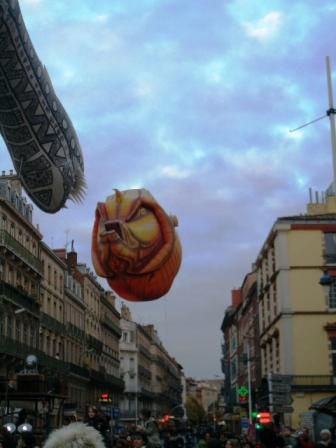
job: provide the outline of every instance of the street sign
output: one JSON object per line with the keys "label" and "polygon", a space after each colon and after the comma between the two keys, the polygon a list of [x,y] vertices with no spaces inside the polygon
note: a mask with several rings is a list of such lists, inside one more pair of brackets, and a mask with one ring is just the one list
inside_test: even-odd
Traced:
{"label": "street sign", "polygon": [[[293,400],[291,396],[291,387],[292,375],[271,374],[268,375],[269,397],[269,402],[272,407],[280,409],[287,407],[292,404]],[[292,412],[290,411],[282,410],[278,410],[274,412]]]}
{"label": "street sign", "polygon": [[276,395],[270,394],[269,401],[271,405],[290,405],[293,401],[290,395]]}
{"label": "street sign", "polygon": [[249,427],[249,419],[246,417],[241,417],[240,424],[242,430],[247,430]]}
{"label": "street sign", "polygon": [[273,374],[270,374],[268,379],[273,383],[291,384],[292,380],[292,375]]}
{"label": "street sign", "polygon": [[276,406],[271,406],[272,411],[276,413],[290,413],[294,412],[294,408],[291,406],[282,406],[274,405]]}
{"label": "street sign", "polygon": [[117,407],[113,407],[112,410],[112,416],[114,419],[118,419],[120,414],[120,409]]}
{"label": "street sign", "polygon": [[273,381],[271,386],[272,388],[272,393],[284,394],[292,392],[291,391],[291,385],[289,384],[277,383],[273,383]]}

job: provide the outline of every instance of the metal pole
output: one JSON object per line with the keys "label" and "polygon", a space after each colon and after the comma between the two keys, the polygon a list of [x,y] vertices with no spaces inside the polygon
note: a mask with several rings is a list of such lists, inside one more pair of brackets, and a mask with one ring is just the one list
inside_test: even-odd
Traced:
{"label": "metal pole", "polygon": [[251,378],[251,369],[250,360],[251,362],[250,353],[250,347],[248,342],[247,347],[247,364],[248,384],[248,412],[249,422],[251,425],[252,421],[252,397]]}
{"label": "metal pole", "polygon": [[333,103],[333,96],[332,81],[331,68],[330,59],[328,55],[326,58],[326,67],[328,87],[329,109],[327,112],[330,120],[331,140],[332,145],[333,167],[333,193],[336,194],[336,136],[335,115],[335,111]]}

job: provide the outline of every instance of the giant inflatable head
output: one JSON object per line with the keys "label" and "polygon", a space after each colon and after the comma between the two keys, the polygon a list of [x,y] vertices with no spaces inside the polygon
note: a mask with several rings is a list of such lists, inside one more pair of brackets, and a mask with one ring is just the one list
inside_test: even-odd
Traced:
{"label": "giant inflatable head", "polygon": [[133,189],[121,192],[117,190],[114,195],[108,197],[104,203],[98,203],[95,216],[95,221],[92,234],[92,259],[97,275],[105,277],[113,290],[124,299],[132,301],[147,301],[157,299],[168,292],[180,267],[182,251],[180,242],[175,229],[177,225],[177,218],[168,215],[147,190],[143,189]]}

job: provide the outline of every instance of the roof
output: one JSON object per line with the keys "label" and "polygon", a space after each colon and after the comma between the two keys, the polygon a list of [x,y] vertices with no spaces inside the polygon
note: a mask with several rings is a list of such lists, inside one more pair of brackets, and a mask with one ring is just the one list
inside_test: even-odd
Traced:
{"label": "roof", "polygon": [[336,223],[336,214],[331,213],[329,214],[313,215],[303,214],[291,216],[279,217],[276,222],[285,221],[293,221],[306,222],[308,222],[306,221],[319,223],[320,222],[330,222],[335,221]]}
{"label": "roof", "polygon": [[329,397],[317,401],[312,404],[309,409],[315,410],[323,413],[331,415],[336,417],[336,395]]}

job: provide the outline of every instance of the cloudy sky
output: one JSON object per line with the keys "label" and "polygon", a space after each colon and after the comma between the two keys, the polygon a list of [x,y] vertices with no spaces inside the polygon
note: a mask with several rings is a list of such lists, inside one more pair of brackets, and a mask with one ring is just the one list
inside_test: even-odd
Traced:
{"label": "cloudy sky", "polygon": [[[20,0],[23,16],[40,59],[46,65],[56,91],[76,127],[84,155],[88,190],[85,202],[81,205],[68,202],[68,208],[52,216],[35,209],[34,221],[39,224],[47,245],[60,248],[73,239],[81,261],[91,265],[90,240],[96,203],[105,199],[114,189],[147,187],[167,212],[177,214],[184,255],[182,266],[170,292],[162,299],[149,303],[129,303],[134,318],[142,323],[154,323],[166,348],[184,367],[186,374],[199,378],[220,376],[221,322],[233,288],[240,287],[276,217],[305,212],[309,187],[323,191],[331,181],[332,172],[329,124],[327,118],[291,134],[289,130],[323,115],[328,108],[325,57],[329,54],[336,68],[335,0],[278,0]],[[1,141],[1,168],[8,170],[12,165],[5,146]]]}

